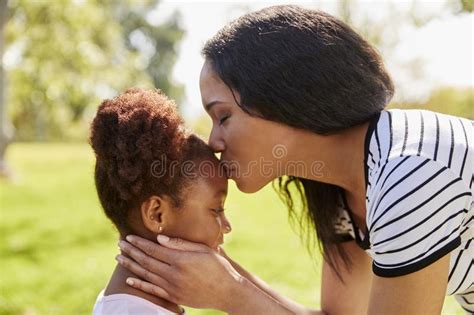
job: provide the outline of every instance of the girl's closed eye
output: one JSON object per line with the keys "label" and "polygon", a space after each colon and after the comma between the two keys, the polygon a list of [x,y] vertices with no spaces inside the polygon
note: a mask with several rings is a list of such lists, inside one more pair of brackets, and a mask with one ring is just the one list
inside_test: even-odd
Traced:
{"label": "girl's closed eye", "polygon": [[219,214],[224,212],[225,210],[224,208],[220,207],[219,208],[211,209],[214,213],[219,215]]}

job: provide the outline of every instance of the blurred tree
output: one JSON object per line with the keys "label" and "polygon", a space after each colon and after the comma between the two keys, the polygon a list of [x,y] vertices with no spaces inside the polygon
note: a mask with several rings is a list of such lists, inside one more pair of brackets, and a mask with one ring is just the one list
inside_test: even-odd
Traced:
{"label": "blurred tree", "polygon": [[460,0],[461,4],[462,11],[469,12],[473,12],[474,10],[474,1],[472,0]]}
{"label": "blurred tree", "polygon": [[474,1],[472,0],[449,0],[453,9],[455,13],[459,14],[465,12],[473,12],[474,10]]}
{"label": "blurred tree", "polygon": [[474,90],[472,87],[468,88],[444,87],[440,87],[432,92],[426,104],[431,110],[437,111],[449,114],[463,117],[474,120]]}
{"label": "blurred tree", "polygon": [[[429,5],[416,0],[412,0],[407,11],[407,6],[401,6],[397,1],[379,2],[374,2],[373,6],[380,6],[380,13],[377,14],[363,6],[366,4],[356,0],[338,0],[337,5],[337,16],[356,29],[366,39],[380,50],[385,60],[396,61],[396,66],[398,71],[411,81],[420,82],[425,76],[425,63],[423,59],[414,57],[402,62],[393,57],[401,40],[400,36],[404,28],[410,27],[421,28],[436,19],[446,17],[446,14],[472,12],[474,5],[474,0],[444,0],[429,10],[424,10],[424,6]],[[448,88],[446,90],[440,89],[435,91],[450,94],[451,102],[443,106],[461,106],[453,111],[468,114],[463,101],[453,95],[467,95],[463,90]],[[395,102],[404,101],[410,104],[414,104],[406,95],[402,85],[397,85],[397,78],[393,76],[396,86]],[[432,109],[441,108],[441,104],[437,105],[430,105],[428,103],[423,103]],[[442,112],[450,112],[446,108],[442,108]],[[434,95],[436,99],[441,95]]]}
{"label": "blurred tree", "polygon": [[[135,12],[135,18],[139,21],[139,15],[145,13],[143,2],[103,1],[96,0],[86,1],[37,1],[18,0],[9,2],[10,18],[6,28],[7,53],[9,58],[8,71],[10,82],[9,98],[10,112],[19,140],[37,140],[64,139],[76,134],[83,139],[87,133],[88,121],[94,113],[93,109],[104,97],[110,97],[129,86],[153,87],[153,81],[146,69],[152,66],[164,77],[170,77],[174,50],[170,50],[168,46],[160,47],[160,43],[153,46],[154,54],[160,54],[163,49],[169,58],[169,63],[163,65],[149,62],[146,49],[141,46],[133,48],[127,41],[134,43],[134,30],[123,25],[125,21],[117,17],[116,12],[122,12],[123,16],[127,16],[127,12]],[[166,26],[156,26],[148,25],[148,29],[156,31],[151,36],[170,37],[170,42],[181,38],[175,34],[177,23]],[[167,93],[174,87],[170,82],[168,86],[159,86]],[[156,5],[158,1],[152,1],[145,7],[149,9]],[[166,67],[161,73],[161,67]]]}
{"label": "blurred tree", "polygon": [[374,6],[380,6],[381,13],[374,16],[373,11],[367,10],[366,3],[355,0],[339,0],[337,3],[337,11],[336,15],[348,24],[355,28],[359,34],[360,34],[372,44],[382,51],[384,56],[390,55],[396,46],[400,41],[400,35],[401,27],[394,27],[395,24],[401,24],[402,20],[404,25],[411,25],[418,28],[423,26],[436,17],[439,12],[435,12],[427,13],[420,9],[416,0],[412,1],[409,10],[395,1],[381,2],[374,2]]}
{"label": "blurred tree", "polygon": [[0,177],[8,177],[12,174],[6,162],[5,155],[6,149],[8,145],[12,138],[13,132],[11,125],[8,119],[7,110],[7,106],[5,94],[6,92],[6,81],[4,71],[3,59],[4,51],[4,30],[7,20],[7,0],[0,0]]}
{"label": "blurred tree", "polygon": [[150,0],[142,1],[130,7],[125,7],[117,2],[112,4],[115,8],[114,12],[123,29],[122,33],[125,41],[126,47],[133,52],[141,52],[141,58],[142,66],[151,77],[154,85],[162,90],[179,104],[184,96],[184,85],[179,85],[173,82],[171,78],[171,74],[177,57],[177,45],[181,40],[184,34],[184,30],[179,26],[180,14],[176,11],[170,16],[166,22],[158,21],[152,21],[148,14],[155,8],[158,10],[156,1]]}
{"label": "blurred tree", "polygon": [[389,107],[391,108],[420,109],[424,109],[467,118],[473,120],[474,118],[474,89],[471,87],[462,88],[456,87],[440,87],[432,92],[428,100],[421,102],[413,102],[391,103]]}

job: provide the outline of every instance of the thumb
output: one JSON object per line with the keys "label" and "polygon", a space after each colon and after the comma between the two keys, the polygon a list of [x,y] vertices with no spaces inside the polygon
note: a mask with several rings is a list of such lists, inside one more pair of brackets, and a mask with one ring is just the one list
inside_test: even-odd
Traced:
{"label": "thumb", "polygon": [[184,240],[180,238],[169,238],[168,236],[162,235],[161,234],[157,236],[157,240],[159,244],[165,247],[172,249],[180,250],[184,251],[201,252],[205,252],[209,251],[209,248],[205,245]]}

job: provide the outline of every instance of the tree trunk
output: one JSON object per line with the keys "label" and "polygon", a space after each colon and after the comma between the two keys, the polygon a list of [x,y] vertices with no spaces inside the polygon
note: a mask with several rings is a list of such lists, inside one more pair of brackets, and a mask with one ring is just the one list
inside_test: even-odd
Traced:
{"label": "tree trunk", "polygon": [[5,155],[6,149],[8,145],[12,139],[13,135],[13,129],[8,119],[7,107],[6,100],[6,80],[4,70],[3,62],[4,46],[4,32],[7,20],[7,0],[0,0],[0,177],[10,177],[11,173],[9,168],[5,159]]}

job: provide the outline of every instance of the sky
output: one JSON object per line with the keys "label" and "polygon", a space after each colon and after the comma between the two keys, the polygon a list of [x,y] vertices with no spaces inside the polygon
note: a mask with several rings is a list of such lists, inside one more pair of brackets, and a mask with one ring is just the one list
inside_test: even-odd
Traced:
{"label": "sky", "polygon": [[[387,49],[381,49],[386,65],[394,80],[397,91],[394,100],[422,100],[428,96],[430,91],[438,86],[445,85],[467,87],[473,87],[473,14],[466,13],[455,15],[447,8],[445,1],[397,1],[396,6],[390,1],[358,1],[354,10],[354,20],[368,18],[375,23],[385,23],[391,21],[382,35],[389,37],[396,33],[399,39],[396,45]],[[206,40],[211,37],[227,23],[247,12],[278,4],[296,4],[311,8],[320,9],[337,16],[337,2],[332,1],[175,1],[162,0],[156,9],[150,13],[149,18],[158,23],[166,19],[174,10],[178,10],[182,17],[182,25],[186,33],[179,47],[179,55],[173,71],[173,80],[184,85],[186,95],[182,108],[186,120],[192,120],[203,114],[199,90],[199,74],[203,61],[200,52]],[[418,28],[407,22],[397,23],[402,19],[393,18],[394,14],[405,14],[414,11],[419,19],[431,18],[429,22]]]}

